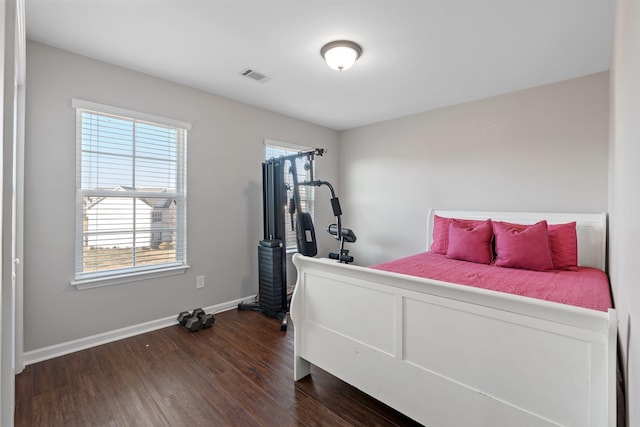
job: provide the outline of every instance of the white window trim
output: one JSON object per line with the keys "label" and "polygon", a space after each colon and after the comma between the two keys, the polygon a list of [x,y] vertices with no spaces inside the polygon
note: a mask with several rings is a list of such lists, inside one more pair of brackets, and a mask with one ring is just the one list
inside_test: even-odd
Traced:
{"label": "white window trim", "polygon": [[292,150],[304,152],[305,151],[310,151],[314,149],[312,148],[296,144],[273,139],[265,138],[264,141],[264,145],[265,147],[269,145],[277,146],[290,149]]}
{"label": "white window trim", "polygon": [[[103,274],[97,273],[93,274],[89,277],[71,280],[69,284],[80,290],[92,289],[94,288],[121,284],[182,274],[190,268],[185,257],[184,263],[177,263],[173,265],[168,264],[163,267],[150,267],[148,270],[140,269],[133,270],[129,272],[125,270],[118,274],[110,274],[106,272]],[[131,119],[140,120],[183,129],[190,131],[192,127],[191,123],[154,115],[121,108],[79,99],[72,98],[71,107],[76,110],[81,109],[95,111],[102,113],[125,117]],[[186,230],[182,230],[185,236],[185,247],[186,245]],[[187,153],[185,147],[185,162]],[[76,222],[76,227],[80,226]],[[186,181],[184,184],[186,189]]]}
{"label": "white window trim", "polygon": [[74,98],[72,100],[72,108],[90,110],[102,113],[120,116],[132,119],[136,119],[173,127],[182,128],[190,132],[192,125],[190,123],[154,115],[121,108],[83,100]]}
{"label": "white window trim", "polygon": [[147,271],[143,271],[139,270],[134,272],[115,275],[112,274],[107,277],[96,277],[85,279],[71,281],[70,284],[74,286],[79,290],[83,290],[106,286],[116,285],[138,281],[158,278],[177,275],[185,273],[191,266],[180,264],[172,267],[158,268]]}

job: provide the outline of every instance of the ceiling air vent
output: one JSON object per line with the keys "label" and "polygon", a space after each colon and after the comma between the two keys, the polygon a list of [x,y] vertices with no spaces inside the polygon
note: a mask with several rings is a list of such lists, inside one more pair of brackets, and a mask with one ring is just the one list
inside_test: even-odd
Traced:
{"label": "ceiling air vent", "polygon": [[269,79],[267,76],[256,71],[251,69],[246,69],[240,72],[241,75],[259,82],[264,83],[268,81]]}

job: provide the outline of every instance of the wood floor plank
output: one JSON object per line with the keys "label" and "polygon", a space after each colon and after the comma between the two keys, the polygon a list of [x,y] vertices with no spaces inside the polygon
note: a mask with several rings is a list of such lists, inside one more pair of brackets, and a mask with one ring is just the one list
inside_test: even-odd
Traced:
{"label": "wood floor plank", "polygon": [[93,372],[101,372],[101,368],[94,351],[89,350],[87,351],[83,351],[77,352],[64,356],[63,360],[67,374],[67,376],[72,376],[86,371]]}
{"label": "wood floor plank", "polygon": [[322,402],[308,395],[296,387],[295,392],[295,400],[290,410],[303,425],[310,426],[333,426],[337,427],[344,426],[352,426],[353,424],[349,422],[332,409],[328,407]]}
{"label": "wood floor plank", "polygon": [[126,423],[130,423],[135,420],[136,425],[143,427],[150,427],[168,425],[168,424],[156,402],[146,388],[138,376],[138,371],[135,369],[122,369],[112,372],[110,378],[113,382],[114,399],[118,402],[127,402],[116,406],[120,416]]}
{"label": "wood floor plank", "polygon": [[68,385],[68,383],[65,366],[65,359],[62,357],[58,357],[53,359],[48,360],[47,363],[40,363],[33,365],[33,395],[36,396],[45,392],[63,387]]}
{"label": "wood floor plank", "polygon": [[16,422],[14,423],[16,427],[28,426],[32,424],[33,410],[32,399],[33,383],[32,366],[27,366],[20,375],[16,376],[15,387],[17,397],[24,396],[24,399],[18,398],[16,400],[15,418]]}
{"label": "wood floor plank", "polygon": [[75,403],[68,386],[57,389],[48,391],[34,395],[34,409],[33,424],[39,426],[55,426],[68,425],[72,423],[75,417],[76,411]]}
{"label": "wood floor plank", "polygon": [[311,376],[296,383],[293,379],[293,323],[286,332],[280,331],[280,321],[257,312],[232,310],[217,314],[213,328],[191,333],[179,325],[158,330],[28,366],[16,379],[16,426],[83,426],[235,426],[359,426],[379,425],[413,426],[419,424],[314,366]]}
{"label": "wood floor plank", "polygon": [[90,426],[117,425],[125,425],[118,411],[119,402],[117,400],[111,373],[102,373],[99,368],[95,371],[86,371],[78,373],[73,379],[71,383],[72,397],[74,399],[76,411],[76,418],[81,421],[81,425]]}
{"label": "wood floor plank", "polygon": [[177,326],[172,328],[167,328],[169,333],[180,343],[185,356],[180,367],[173,365],[180,373],[176,373],[185,387],[200,396],[209,405],[222,415],[229,422],[238,423],[238,425],[256,425],[256,418],[245,408],[249,400],[237,398],[238,390],[242,390],[242,386],[246,386],[244,378],[235,370],[232,363],[213,350],[206,339],[207,335],[215,334],[211,329],[200,331],[196,334],[190,333],[183,328]]}
{"label": "wood floor plank", "polygon": [[226,417],[206,402],[199,393],[194,390],[183,390],[163,398],[157,402],[169,425],[177,427],[183,426],[188,427],[208,427],[214,425],[224,425]]}
{"label": "wood floor plank", "polygon": [[184,352],[178,350],[163,354],[163,361],[158,361],[139,373],[139,375],[145,386],[154,399],[160,400],[173,395],[191,387],[189,378],[198,378],[201,374],[199,371],[190,373],[186,370],[194,370],[195,368],[186,357]]}

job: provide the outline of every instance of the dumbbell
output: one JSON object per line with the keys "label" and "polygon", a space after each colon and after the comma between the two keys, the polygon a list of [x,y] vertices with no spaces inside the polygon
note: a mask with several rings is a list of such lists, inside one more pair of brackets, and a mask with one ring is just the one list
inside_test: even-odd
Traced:
{"label": "dumbbell", "polygon": [[200,327],[200,318],[206,313],[200,308],[196,308],[192,313],[186,312],[180,312],[177,319],[180,324],[185,327],[191,331],[197,331]]}
{"label": "dumbbell", "polygon": [[180,325],[184,326],[189,318],[191,317],[191,314],[187,311],[185,311],[178,314],[177,321],[178,321]]}
{"label": "dumbbell", "polygon": [[192,313],[186,312],[181,312],[178,316],[178,322],[192,332],[194,332],[202,328],[210,328],[215,321],[213,314],[207,314],[200,308],[196,308]]}
{"label": "dumbbell", "polygon": [[191,314],[187,311],[182,312],[178,315],[177,319],[179,323],[183,326],[185,326],[187,321],[192,317],[202,315],[204,315],[205,311],[200,308],[197,309],[195,309]]}
{"label": "dumbbell", "polygon": [[212,326],[215,321],[213,314],[205,314],[200,318],[201,324],[201,328],[204,329],[212,327]]}
{"label": "dumbbell", "polygon": [[201,325],[201,319],[205,314],[204,310],[198,308],[193,311],[191,315],[187,320],[184,326],[190,331],[194,332],[200,329]]}

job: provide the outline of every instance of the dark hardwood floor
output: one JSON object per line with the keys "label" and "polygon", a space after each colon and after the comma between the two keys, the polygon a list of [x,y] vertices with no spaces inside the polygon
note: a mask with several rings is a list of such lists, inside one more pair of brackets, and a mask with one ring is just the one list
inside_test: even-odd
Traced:
{"label": "dark hardwood floor", "polygon": [[287,333],[279,331],[279,321],[256,312],[231,310],[217,315],[213,328],[191,333],[181,326],[174,326],[31,365],[16,377],[16,426],[261,426],[319,425],[332,426],[361,425],[419,425],[404,416],[316,367],[312,367],[312,375],[298,382],[293,382],[293,326],[290,321]]}

